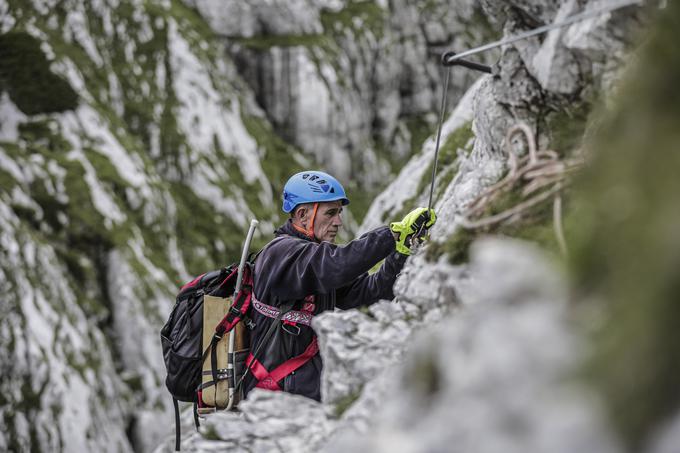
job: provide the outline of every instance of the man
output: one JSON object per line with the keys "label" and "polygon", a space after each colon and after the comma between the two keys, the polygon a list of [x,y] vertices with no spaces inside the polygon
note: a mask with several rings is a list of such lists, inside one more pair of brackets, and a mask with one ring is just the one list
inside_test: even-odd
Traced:
{"label": "man", "polygon": [[[290,219],[274,233],[278,236],[265,247],[256,259],[254,288],[253,313],[254,328],[251,333],[251,351],[255,354],[248,357],[249,371],[243,383],[246,395],[254,387],[291,392],[320,400],[320,377],[322,361],[318,353],[316,336],[310,325],[313,316],[327,310],[353,308],[372,304],[379,300],[393,298],[393,285],[410,252],[411,241],[423,235],[436,219],[434,211],[421,208],[412,211],[403,221],[373,230],[343,246],[337,246],[334,242],[342,225],[342,211],[349,201],[342,186],[334,177],[319,171],[305,171],[292,176],[285,185],[283,196],[283,211],[290,214]],[[367,271],[384,259],[379,272],[369,275]]]}

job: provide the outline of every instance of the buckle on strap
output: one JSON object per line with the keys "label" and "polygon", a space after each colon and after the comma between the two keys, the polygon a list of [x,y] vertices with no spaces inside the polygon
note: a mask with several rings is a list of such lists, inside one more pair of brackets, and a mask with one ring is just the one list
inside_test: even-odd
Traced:
{"label": "buckle on strap", "polygon": [[299,326],[295,325],[296,324],[283,323],[282,326],[282,330],[283,330],[287,333],[292,335],[297,336],[299,335],[301,330]]}

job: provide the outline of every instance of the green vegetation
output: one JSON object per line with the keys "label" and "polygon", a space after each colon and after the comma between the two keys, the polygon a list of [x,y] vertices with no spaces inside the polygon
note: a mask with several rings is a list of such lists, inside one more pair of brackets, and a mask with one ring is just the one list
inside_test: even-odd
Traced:
{"label": "green vegetation", "polygon": [[599,322],[593,336],[595,350],[587,368],[588,374],[606,399],[612,419],[632,451],[643,450],[651,434],[680,408],[680,388],[677,384],[680,365],[680,303],[680,212],[677,195],[680,191],[680,127],[680,91],[676,88],[680,77],[680,2],[669,2],[664,10],[658,11],[658,17],[640,51],[633,70],[628,73],[616,95],[613,108],[604,114],[600,127],[587,146],[596,158],[584,175],[575,201],[579,214],[578,223],[570,228],[574,247],[571,263],[575,299],[587,300],[591,306],[580,305],[586,311],[595,303]]}
{"label": "green vegetation", "polygon": [[[13,176],[7,171],[3,169],[0,169],[0,187],[5,191],[9,192],[15,184],[15,180]],[[11,145],[0,141],[0,151],[4,151],[8,145],[11,146]]]}
{"label": "green vegetation", "polygon": [[246,114],[242,112],[242,120],[248,132],[257,142],[259,147],[264,151],[264,155],[261,160],[261,164],[264,171],[272,185],[275,195],[282,193],[285,182],[289,176],[303,170],[303,166],[294,156],[303,156],[303,152],[286,142],[274,132],[270,124],[261,118]]}
{"label": "green vegetation", "polygon": [[[410,145],[411,155],[418,153],[422,148],[424,143],[433,133],[433,125],[429,123],[423,115],[412,116],[405,119],[405,123],[411,135]],[[401,161],[393,161],[392,164],[393,168],[400,168],[405,163]]]}
{"label": "green vegetation", "polygon": [[[196,195],[189,187],[192,165],[208,163],[218,176],[222,197],[242,196],[260,218],[274,221],[277,215],[257,196],[263,191],[259,184],[246,185],[238,163],[226,157],[217,144],[200,156],[191,148],[178,123],[179,102],[173,86],[168,23],[177,22],[177,32],[206,67],[216,90],[225,94],[223,101],[229,103],[229,94],[238,92],[218,69],[218,47],[207,42],[213,34],[195,11],[176,0],[166,6],[158,2],[120,3],[103,13],[84,1],[84,36],[69,37],[67,18],[69,2],[57,2],[45,16],[23,2],[9,1],[9,14],[16,20],[12,32],[0,36],[0,87],[25,114],[38,115],[19,125],[17,142],[0,144],[1,152],[24,172],[25,181],[4,169],[0,170],[0,195],[18,217],[17,238],[20,246],[31,241],[54,248],[56,273],[65,267],[68,287],[77,300],[78,308],[70,306],[61,294],[47,294],[43,262],[22,271],[61,316],[54,330],[70,331],[59,327],[84,314],[90,332],[103,332],[110,343],[88,353],[70,347],[69,341],[56,341],[53,351],[75,373],[98,380],[101,366],[99,352],[111,354],[120,371],[124,369],[112,329],[114,304],[127,303],[110,299],[111,252],[118,252],[138,277],[135,295],[151,323],[158,322],[158,307],[148,307],[167,291],[164,280],[158,283],[145,264],[136,258],[131,244],[142,241],[142,255],[172,280],[179,282],[167,248],[171,238],[175,238],[188,272],[199,273],[238,259],[244,233],[231,216],[216,213],[212,203]],[[39,449],[46,434],[34,422],[37,411],[58,410],[41,406],[40,395],[49,393],[50,378],[39,388],[34,380],[10,370],[8,375],[21,385],[19,400],[7,392],[0,396],[0,404],[11,408],[3,413],[10,450]],[[265,120],[244,115],[243,121],[263,152],[262,164],[277,197],[287,176],[301,168],[302,153],[276,136]],[[141,189],[132,186],[117,165],[103,150],[95,132],[78,134],[78,120],[86,126],[90,107],[101,121],[97,126],[111,134],[146,174],[152,202],[146,199]],[[85,175],[90,173],[126,218],[118,223],[109,221],[97,209]],[[55,70],[67,68],[85,84],[79,93],[87,104],[74,115],[57,115],[78,106],[78,96],[65,80],[49,71],[53,61]],[[131,402],[130,390],[140,389],[144,382],[131,370],[115,381],[118,404]],[[29,440],[14,430],[20,414],[29,418]],[[16,187],[33,200],[38,206],[12,201],[11,192]],[[9,300],[19,300],[17,286],[10,279],[5,286]],[[14,337],[4,339],[3,350],[15,351]],[[176,206],[176,216],[166,215],[163,209]],[[107,18],[114,24],[110,34],[104,32]],[[15,308],[17,321],[24,321],[21,309]],[[48,60],[40,47],[52,49]],[[101,61],[93,62],[91,51],[100,55]],[[90,404],[107,404],[94,396]],[[2,268],[10,275],[21,271]],[[69,119],[69,132],[61,130]],[[168,306],[173,302],[172,294],[167,295]]]}
{"label": "green vegetation", "polygon": [[[177,236],[187,245],[194,249],[194,253],[185,253],[185,262],[188,271],[193,274],[198,274],[212,267],[218,267],[224,264],[229,260],[234,261],[239,254],[240,245],[243,236],[242,231],[238,228],[227,218],[215,213],[211,206],[197,197],[191,189],[178,185],[173,188],[173,196],[177,205]],[[229,248],[223,252],[217,249],[214,241],[218,238],[224,242]]]}
{"label": "green vegetation", "polygon": [[217,441],[221,440],[217,431],[215,428],[214,424],[206,424],[201,430],[202,437],[208,440],[213,440]]}
{"label": "green vegetation", "polygon": [[376,2],[371,0],[365,1],[350,0],[343,9],[336,12],[329,10],[323,10],[321,14],[321,21],[325,31],[328,33],[342,33],[348,29],[358,33],[364,33],[369,30],[377,35],[378,37],[382,35],[385,24],[386,17],[386,13]]}
{"label": "green vegetation", "polygon": [[[481,235],[500,235],[529,240],[556,254],[560,252],[555,232],[552,197],[517,216],[491,226],[468,230],[461,228],[448,238],[440,242],[432,241],[426,249],[426,257],[431,260],[436,260],[439,256],[446,254],[450,263],[461,264],[468,261],[468,248],[475,238]],[[588,102],[581,102],[558,110],[553,110],[546,114],[545,126],[547,135],[550,139],[550,147],[563,157],[568,157],[579,147],[592,109],[592,104]],[[466,146],[472,137],[471,122],[450,134],[440,150],[440,166],[444,168],[456,161],[458,150],[470,150]],[[501,195],[478,216],[484,218],[504,212],[525,200],[521,194],[521,187],[518,186]],[[570,225],[577,221],[570,204],[571,191],[567,188],[562,191],[562,208],[564,225]],[[442,171],[438,188],[446,187],[454,176],[456,169],[452,171]]]}
{"label": "green vegetation", "polygon": [[461,228],[445,240],[441,242],[435,241],[430,242],[425,249],[425,256],[428,260],[433,261],[446,253],[448,260],[451,264],[461,264],[469,261],[469,245],[478,237],[477,233]]}
{"label": "green vegetation", "polygon": [[469,152],[471,149],[468,145],[470,140],[474,137],[472,130],[472,124],[471,121],[466,123],[447,136],[446,140],[441,145],[439,152],[439,165],[443,168],[454,163],[458,156],[458,151],[461,150]]}
{"label": "green vegetation", "polygon": [[545,127],[548,132],[552,149],[558,152],[570,151],[580,147],[582,142],[590,114],[592,110],[592,103],[588,101],[582,101],[565,105],[561,109],[548,112],[542,117],[545,118]]}
{"label": "green vegetation", "polygon": [[365,34],[368,30],[381,34],[384,27],[385,13],[374,1],[351,1],[340,11],[322,10],[320,19],[325,33],[313,34],[261,35],[244,38],[240,37],[229,37],[230,41],[256,51],[265,51],[275,47],[317,47],[332,53],[338,53],[337,45],[331,37],[336,35],[342,36],[346,30],[351,30],[356,34]]}
{"label": "green vegetation", "polygon": [[428,405],[435,401],[442,387],[442,370],[438,359],[432,350],[420,351],[415,360],[405,364],[405,368],[403,378],[403,388],[409,388],[412,392],[414,401],[418,401],[421,405]]}
{"label": "green vegetation", "polygon": [[143,384],[143,380],[142,375],[137,373],[133,373],[125,376],[124,381],[129,390],[133,393],[135,393],[141,396],[145,390]]}
{"label": "green vegetation", "polygon": [[363,389],[363,385],[361,388],[341,398],[335,402],[334,416],[339,419],[359,398],[361,396]]}
{"label": "green vegetation", "polygon": [[295,47],[299,46],[306,47],[310,47],[318,45],[325,39],[325,35],[311,34],[305,35],[261,35],[245,38],[231,38],[231,41],[253,50],[264,51],[276,47]]}
{"label": "green vegetation", "polygon": [[[524,211],[520,214],[489,226],[480,227],[472,229],[459,228],[453,235],[441,242],[432,242],[426,249],[426,257],[430,260],[436,260],[439,256],[446,254],[450,263],[459,264],[469,261],[468,250],[471,243],[478,237],[484,235],[499,235],[528,240],[537,243],[545,250],[550,251],[557,255],[560,250],[555,231],[553,208],[553,197],[550,198]],[[521,187],[516,187],[500,196],[488,205],[478,217],[485,218],[501,213],[516,206],[526,199],[521,196]],[[562,209],[564,225],[577,221],[569,202],[571,195],[570,189],[563,189],[562,194]]]}
{"label": "green vegetation", "polygon": [[[308,49],[307,55],[320,68],[322,64],[330,63],[336,67],[339,78],[336,82],[342,89],[355,90],[354,85],[351,79],[343,77],[345,70],[339,67],[339,55],[341,51],[338,41],[351,40],[362,40],[368,33],[378,37],[382,36],[388,14],[374,1],[352,1],[346,3],[343,9],[337,11],[322,8],[320,18],[323,28],[323,33],[295,35],[260,35],[247,38],[228,38],[231,42],[255,52],[266,52],[275,47],[304,47]],[[363,185],[355,182],[348,182],[347,187],[351,195],[352,203],[348,208],[359,223],[367,211],[376,192],[384,188],[385,184],[379,186],[369,193]],[[411,146],[418,150],[429,133],[422,117],[413,117],[406,122],[411,132]],[[293,162],[284,156],[280,159],[266,157],[262,160],[264,169],[272,182],[285,180],[276,178],[282,171],[271,171],[278,169],[288,170]],[[279,144],[266,139],[264,144],[255,131],[264,130],[261,125],[254,124],[261,120],[254,118],[243,118],[249,131],[265,149],[273,149],[274,157],[282,146],[290,146],[284,143]],[[381,159],[385,159],[393,169],[401,167],[404,159],[395,159],[386,146],[377,141],[366,145],[374,148]],[[265,126],[264,137],[275,136]],[[283,142],[277,137],[276,141]]]}
{"label": "green vegetation", "polygon": [[50,71],[49,62],[40,48],[40,42],[25,32],[11,32],[0,35],[0,91],[7,91],[10,97],[20,110],[29,115],[34,115],[42,113],[59,112],[75,109],[78,103],[78,95],[67,82]]}
{"label": "green vegetation", "polygon": [[346,189],[346,190],[351,202],[345,209],[348,209],[352,214],[354,219],[355,219],[360,223],[365,216],[375,198],[375,194],[371,191],[369,191],[361,187],[357,181],[352,180],[342,186]]}
{"label": "green vegetation", "polygon": [[[461,126],[446,137],[445,141],[441,144],[439,152],[438,169],[438,174],[435,183],[435,190],[433,196],[433,203],[435,203],[442,194],[457,172],[457,160],[458,150],[462,150],[467,151],[467,146],[473,135],[471,127],[471,121]],[[432,174],[430,168],[423,173],[417,188],[412,197],[404,202],[401,209],[393,215],[393,219],[400,219],[417,206],[416,202],[427,190],[429,195],[429,187],[431,183]]]}
{"label": "green vegetation", "polygon": [[[552,197],[515,216],[495,224],[470,230],[460,229],[450,237],[440,242],[431,242],[426,249],[426,258],[434,260],[445,253],[452,264],[460,264],[468,260],[468,247],[479,235],[501,235],[529,240],[537,243],[545,249],[558,254],[560,250],[555,231]],[[570,106],[563,110],[552,110],[546,114],[545,132],[550,139],[550,148],[554,150],[563,158],[571,156],[577,148],[581,146],[581,140],[593,105],[587,101]],[[472,136],[471,123],[450,134],[440,151],[440,162],[443,168],[455,161],[459,149],[466,150],[466,145]],[[510,190],[502,194],[485,208],[477,217],[484,218],[501,213],[517,205],[527,199],[521,195],[522,186],[518,184]],[[562,211],[565,228],[576,222],[571,204],[571,191],[568,187],[562,190]],[[441,184],[447,184],[455,174],[442,171]]]}

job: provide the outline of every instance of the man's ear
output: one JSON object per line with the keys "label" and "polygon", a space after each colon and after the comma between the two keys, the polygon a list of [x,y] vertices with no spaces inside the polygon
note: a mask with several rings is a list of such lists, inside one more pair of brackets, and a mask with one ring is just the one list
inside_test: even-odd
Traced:
{"label": "man's ear", "polygon": [[308,212],[308,208],[305,206],[299,206],[294,212],[294,219],[298,222],[303,222],[306,218]]}

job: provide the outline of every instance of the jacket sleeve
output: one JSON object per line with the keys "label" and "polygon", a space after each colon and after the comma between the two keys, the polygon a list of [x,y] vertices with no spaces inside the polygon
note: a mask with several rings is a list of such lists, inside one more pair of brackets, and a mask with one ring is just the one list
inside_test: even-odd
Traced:
{"label": "jacket sleeve", "polygon": [[372,304],[382,299],[390,300],[394,298],[393,287],[399,273],[403,267],[407,257],[393,250],[385,260],[378,272],[371,275],[367,273],[360,276],[350,284],[337,290],[336,295],[336,307],[343,309],[349,309]]}
{"label": "jacket sleeve", "polygon": [[292,238],[280,241],[272,246],[266,255],[260,257],[261,262],[258,271],[258,279],[267,279],[266,285],[280,300],[299,299],[311,294],[324,294],[351,284],[353,280],[365,273],[378,262],[395,250],[395,239],[388,227],[382,227],[371,231],[343,246],[339,246],[328,242],[317,243]]}

